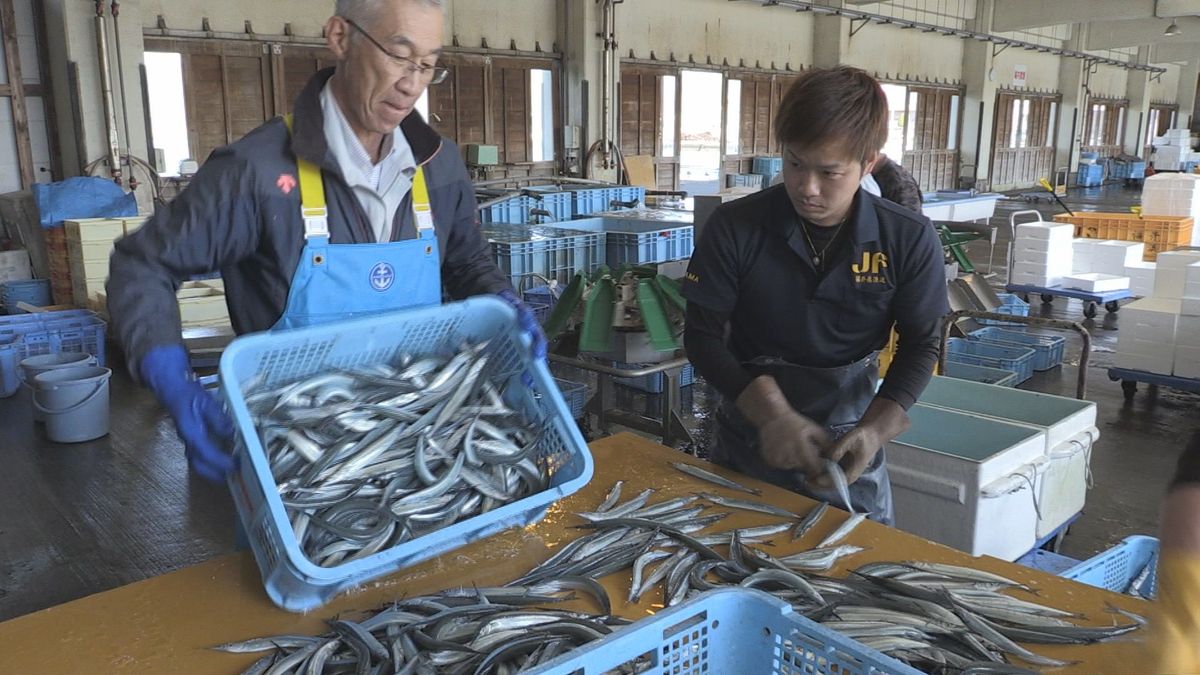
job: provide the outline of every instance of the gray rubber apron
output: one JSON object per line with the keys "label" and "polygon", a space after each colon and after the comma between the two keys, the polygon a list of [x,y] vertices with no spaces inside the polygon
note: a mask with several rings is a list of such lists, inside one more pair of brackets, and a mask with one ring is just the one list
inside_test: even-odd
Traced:
{"label": "gray rubber apron", "polygon": [[[839,438],[856,425],[875,396],[878,379],[878,367],[875,353],[852,364],[833,368],[820,368],[796,365],[777,359],[761,358],[742,364],[752,376],[772,375],[795,411],[827,427],[834,438]],[[732,401],[724,401],[717,413],[717,440],[710,457],[711,461],[784,488],[836,505],[841,502],[834,491],[821,491],[809,487],[803,473],[775,468],[767,465],[760,456],[757,430],[737,411]],[[868,513],[872,520],[891,525],[894,521],[891,490],[883,449],[880,449],[867,471],[849,487],[851,503],[857,513]]]}

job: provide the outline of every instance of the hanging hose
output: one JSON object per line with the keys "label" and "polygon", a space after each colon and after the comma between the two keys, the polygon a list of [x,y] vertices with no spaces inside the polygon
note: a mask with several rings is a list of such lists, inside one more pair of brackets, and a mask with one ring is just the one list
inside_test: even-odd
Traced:
{"label": "hanging hose", "polygon": [[123,57],[119,26],[119,11],[120,5],[117,0],[111,0],[111,12],[113,19],[113,30],[117,61],[117,71],[120,90],[119,95],[123,119],[125,148],[129,149],[132,147],[124,76]]}

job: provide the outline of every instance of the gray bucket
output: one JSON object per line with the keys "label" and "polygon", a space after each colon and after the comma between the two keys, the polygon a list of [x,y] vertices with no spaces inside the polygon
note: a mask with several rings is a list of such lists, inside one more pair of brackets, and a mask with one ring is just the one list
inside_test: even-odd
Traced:
{"label": "gray bucket", "polygon": [[97,439],[109,434],[109,381],[112,371],[105,367],[89,366],[83,367],[54,369],[37,375],[34,379],[34,407],[45,416],[47,436],[55,443],[75,443]]}
{"label": "gray bucket", "polygon": [[[97,361],[92,355],[84,353],[65,352],[28,357],[20,362],[18,372],[24,389],[31,403],[33,402],[34,378],[41,373],[56,369],[84,367],[97,365]],[[33,405],[33,420],[37,422],[44,422],[44,415]]]}

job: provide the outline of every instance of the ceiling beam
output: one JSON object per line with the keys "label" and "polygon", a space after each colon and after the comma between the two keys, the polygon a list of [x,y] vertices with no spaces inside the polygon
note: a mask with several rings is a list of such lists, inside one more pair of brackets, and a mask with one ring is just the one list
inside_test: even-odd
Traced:
{"label": "ceiling beam", "polygon": [[1156,11],[1154,15],[1160,18],[1166,18],[1190,16],[1200,16],[1200,0],[1158,0],[1156,7]]}
{"label": "ceiling beam", "polygon": [[1048,2],[1044,0],[1007,0],[996,3],[992,30],[1002,32],[1079,22],[1083,17],[1092,20],[1118,20],[1144,18],[1153,15],[1154,0],[1061,0]]}
{"label": "ceiling beam", "polygon": [[1094,21],[1088,24],[1088,34],[1085,48],[1089,50],[1111,49],[1144,45],[1169,44],[1176,42],[1194,42],[1200,39],[1200,18],[1182,17],[1175,20],[1183,34],[1172,38],[1163,36],[1163,32],[1172,20],[1155,18],[1120,21]]}
{"label": "ceiling beam", "polygon": [[1152,46],[1150,56],[1150,63],[1185,63],[1196,57],[1200,50],[1200,44],[1194,43],[1165,43]]}

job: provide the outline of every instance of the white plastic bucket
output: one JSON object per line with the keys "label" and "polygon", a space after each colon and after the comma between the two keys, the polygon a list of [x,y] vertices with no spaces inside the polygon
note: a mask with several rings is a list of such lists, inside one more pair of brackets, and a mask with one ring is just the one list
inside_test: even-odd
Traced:
{"label": "white plastic bucket", "polygon": [[62,443],[75,443],[97,439],[109,434],[109,381],[112,371],[107,368],[95,366],[55,369],[38,374],[33,380],[34,392],[33,406],[45,416],[47,435],[51,441]]}
{"label": "white plastic bucket", "polygon": [[[33,382],[35,377],[40,374],[54,369],[84,367],[97,365],[96,359],[91,354],[71,352],[63,352],[29,357],[21,361],[18,369],[23,388],[32,404],[34,387]],[[33,405],[33,418],[35,422],[45,421],[43,414]]]}

